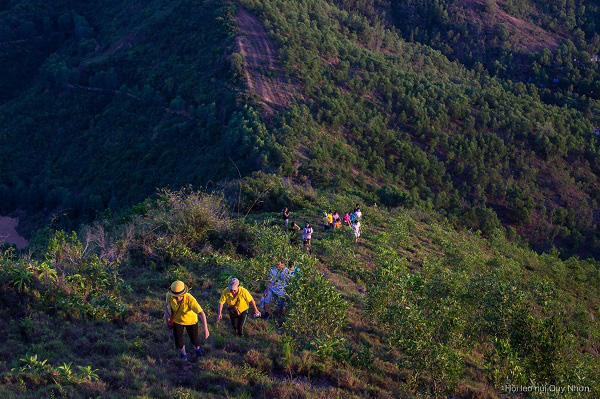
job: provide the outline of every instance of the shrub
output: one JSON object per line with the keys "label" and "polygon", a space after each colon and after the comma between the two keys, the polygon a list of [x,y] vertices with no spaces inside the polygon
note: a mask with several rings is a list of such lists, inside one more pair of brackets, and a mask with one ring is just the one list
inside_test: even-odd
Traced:
{"label": "shrub", "polygon": [[97,381],[100,379],[97,373],[98,369],[94,369],[90,366],[76,366],[77,371],[74,370],[72,363],[63,363],[61,366],[55,367],[48,363],[46,358],[45,360],[38,359],[38,354],[30,355],[29,354],[19,359],[20,365],[12,369],[6,376],[11,380],[21,380],[25,378],[35,385],[45,385],[49,383],[75,385]]}
{"label": "shrub", "polygon": [[266,279],[271,268],[280,261],[286,263],[293,262],[296,266],[301,267],[308,262],[308,258],[302,254],[300,248],[291,244],[289,234],[281,229],[279,226],[272,226],[272,221],[268,219],[262,223],[250,226],[249,232],[252,242],[254,256],[241,262],[235,266],[236,272],[243,280],[246,285],[254,289],[260,290],[264,288]]}
{"label": "shrub", "polygon": [[232,227],[225,204],[221,196],[205,194],[187,187],[179,191],[174,192],[164,189],[159,192],[159,196],[154,208],[149,211],[149,225],[145,228],[156,232],[158,237],[165,241],[165,245],[177,242],[196,252],[200,250],[203,244],[213,236],[217,236]]}
{"label": "shrub", "polygon": [[287,307],[286,316],[283,326],[286,333],[300,343],[309,346],[318,346],[318,341],[329,341],[338,338],[346,321],[346,311],[349,305],[342,299],[338,290],[320,273],[312,268],[303,268],[301,276],[292,280],[288,286],[287,291],[290,299]]}
{"label": "shrub", "polygon": [[58,230],[50,240],[42,261],[24,258],[16,258],[11,250],[0,255],[0,281],[13,289],[26,299],[27,304],[32,307],[41,305],[49,311],[55,311],[71,318],[86,318],[108,320],[123,316],[126,308],[121,302],[120,295],[128,289],[118,274],[117,265],[92,253],[87,253],[74,232],[70,235]]}
{"label": "shrub", "polygon": [[300,186],[290,181],[277,176],[260,172],[256,172],[240,181],[233,181],[227,184],[224,188],[225,193],[233,209],[242,217],[251,212],[280,210],[286,207],[291,209],[310,208],[314,207],[318,202],[316,193],[310,186]]}

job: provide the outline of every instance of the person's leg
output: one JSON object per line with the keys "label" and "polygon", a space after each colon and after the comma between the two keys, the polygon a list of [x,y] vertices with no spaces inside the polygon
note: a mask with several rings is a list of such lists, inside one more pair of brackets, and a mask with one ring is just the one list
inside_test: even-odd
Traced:
{"label": "person's leg", "polygon": [[187,359],[186,352],[183,339],[183,334],[184,326],[177,323],[173,323],[173,333],[174,335],[176,348],[179,350],[181,358],[185,361]]}
{"label": "person's leg", "polygon": [[200,357],[204,356],[204,354],[202,350],[200,345],[199,332],[199,325],[197,322],[196,324],[187,326],[186,327],[187,332],[189,337],[193,344],[195,352],[198,357]]}
{"label": "person's leg", "polygon": [[280,315],[282,315],[284,314],[285,302],[285,296],[281,295],[283,296],[279,296],[278,299],[277,305],[279,310]]}
{"label": "person's leg", "polygon": [[270,304],[271,310],[275,315],[278,311],[278,307],[279,297],[275,292],[271,292],[271,299]]}
{"label": "person's leg", "polygon": [[196,348],[200,346],[199,333],[199,326],[197,322],[196,324],[192,325],[185,326],[190,340]]}
{"label": "person's leg", "polygon": [[273,300],[273,295],[272,290],[268,289],[268,293],[266,297],[264,297],[264,302],[265,318],[268,318],[269,316],[269,310],[271,309],[271,305]]}
{"label": "person's leg", "polygon": [[175,341],[175,345],[178,350],[179,350],[184,347],[183,336],[183,332],[184,326],[181,325],[177,323],[173,323],[173,333]]}
{"label": "person's leg", "polygon": [[230,313],[230,318],[232,325],[233,328],[236,333],[237,331],[237,321],[239,318],[239,316],[233,317]]}
{"label": "person's leg", "polygon": [[269,294],[265,297],[263,298],[264,302],[263,303],[264,314],[264,318],[268,318],[269,314],[270,306],[270,301],[269,297],[270,295],[270,291]]}
{"label": "person's leg", "polygon": [[236,332],[239,337],[243,336],[243,328],[248,314],[248,310],[242,312],[239,317],[235,318],[237,319],[237,325]]}

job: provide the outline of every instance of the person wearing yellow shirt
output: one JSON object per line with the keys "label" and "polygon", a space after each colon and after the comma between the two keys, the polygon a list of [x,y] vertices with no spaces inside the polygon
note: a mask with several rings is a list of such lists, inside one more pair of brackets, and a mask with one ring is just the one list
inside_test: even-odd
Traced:
{"label": "person wearing yellow shirt", "polygon": [[246,320],[250,304],[254,308],[254,317],[261,317],[261,313],[259,312],[255,302],[248,290],[241,286],[237,278],[232,278],[229,283],[228,287],[223,291],[219,301],[218,307],[217,322],[222,319],[222,313],[223,305],[227,304],[227,309],[229,313],[231,322],[235,332],[239,336],[243,336],[243,327]]}
{"label": "person wearing yellow shirt", "polygon": [[169,290],[166,295],[165,304],[165,318],[168,326],[173,329],[176,347],[180,353],[180,359],[186,361],[187,357],[184,343],[183,332],[185,328],[190,339],[194,346],[195,352],[198,357],[202,357],[204,355],[200,345],[199,335],[198,314],[202,320],[204,329],[204,337],[208,340],[209,332],[205,314],[195,298],[188,292],[188,287],[181,281],[175,281],[171,285]]}

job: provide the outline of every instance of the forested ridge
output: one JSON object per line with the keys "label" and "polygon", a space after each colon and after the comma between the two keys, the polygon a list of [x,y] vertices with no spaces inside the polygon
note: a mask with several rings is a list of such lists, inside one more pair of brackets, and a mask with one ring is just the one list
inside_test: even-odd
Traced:
{"label": "forested ridge", "polygon": [[[438,211],[455,223],[489,234],[502,224],[509,236],[520,235],[541,251],[558,247],[564,254],[597,255],[599,249],[597,200],[600,195],[598,141],[598,63],[593,58],[600,52],[596,2],[478,1],[370,1],[340,2],[220,1],[85,2],[5,1],[1,9],[0,54],[2,58],[0,128],[0,205],[5,215],[18,211],[42,225],[49,214],[60,227],[91,219],[107,207],[115,211],[151,195],[157,187],[205,186],[257,171],[273,173],[322,190],[360,193],[365,200]],[[241,9],[258,20],[276,52],[276,66],[250,67],[237,42]],[[277,82],[286,93],[286,104],[270,111],[246,73],[264,76],[263,83]]]}

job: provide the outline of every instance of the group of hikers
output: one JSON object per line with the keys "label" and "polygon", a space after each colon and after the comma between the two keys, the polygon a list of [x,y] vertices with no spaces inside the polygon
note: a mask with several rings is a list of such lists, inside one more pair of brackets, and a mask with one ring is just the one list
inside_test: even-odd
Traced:
{"label": "group of hikers", "polygon": [[[286,287],[291,277],[299,273],[299,269],[291,264],[289,268],[281,261],[271,269],[264,294],[260,301],[260,305],[265,311],[264,317],[260,312],[252,296],[248,290],[240,285],[239,280],[234,277],[229,280],[228,287],[223,290],[218,303],[216,321],[221,321],[223,309],[225,305],[234,331],[239,337],[243,336],[243,328],[251,306],[254,312],[254,317],[268,319],[271,315],[269,311],[283,313],[285,306]],[[205,313],[196,300],[189,292],[188,287],[181,281],[174,281],[166,294],[164,316],[168,327],[173,330],[174,341],[181,360],[187,361],[188,359],[184,343],[184,330],[186,330],[198,358],[204,356],[199,337],[199,317],[202,322],[204,339],[208,339],[210,334]]]}
{"label": "group of hikers", "polygon": [[[358,202],[352,212],[346,212],[341,218],[337,210],[333,212],[329,211],[323,212],[323,231],[328,230],[339,229],[343,226],[350,226],[356,243],[358,243],[362,230],[360,221],[362,214]],[[298,243],[297,236],[301,231],[305,251],[310,251],[312,235],[314,231],[310,223],[307,221],[304,228],[301,228],[293,221],[290,227],[289,220],[291,213],[286,206],[282,211],[282,216],[284,229],[288,229],[292,235],[291,240],[293,244]]]}
{"label": "group of hikers", "polygon": [[[281,261],[270,270],[266,288],[260,301],[260,307],[264,309],[264,316],[258,309],[257,305],[249,291],[240,285],[240,281],[234,277],[229,280],[228,287],[223,290],[218,303],[216,321],[221,321],[223,309],[225,305],[234,331],[239,337],[243,336],[243,328],[251,306],[256,318],[270,318],[272,313],[283,313],[285,308],[286,288],[291,278],[299,273],[299,269],[291,263],[287,265]],[[188,358],[184,343],[184,331],[185,329],[193,345],[196,356],[200,357],[204,356],[199,336],[199,317],[202,322],[204,339],[208,339],[210,334],[205,313],[194,297],[190,294],[187,286],[181,281],[174,281],[166,294],[164,315],[167,326],[172,329],[176,348],[179,352],[180,359],[186,361]],[[361,233],[360,219],[363,215],[357,203],[352,213],[346,212],[341,218],[337,211],[323,213],[323,230],[339,229],[343,226],[350,226],[357,244]],[[290,227],[289,220],[291,213],[287,208],[283,208],[282,213],[284,228],[290,230],[292,243],[297,243],[298,235],[302,235],[305,250],[310,251],[313,228],[309,222],[305,222],[305,226],[302,230],[294,221]]]}

